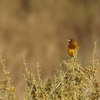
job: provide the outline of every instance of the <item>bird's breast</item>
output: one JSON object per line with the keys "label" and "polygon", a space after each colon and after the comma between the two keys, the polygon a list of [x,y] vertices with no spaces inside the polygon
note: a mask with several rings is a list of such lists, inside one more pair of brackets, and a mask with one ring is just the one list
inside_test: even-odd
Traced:
{"label": "bird's breast", "polygon": [[70,49],[75,49],[76,47],[77,46],[73,44],[69,44],[68,47]]}

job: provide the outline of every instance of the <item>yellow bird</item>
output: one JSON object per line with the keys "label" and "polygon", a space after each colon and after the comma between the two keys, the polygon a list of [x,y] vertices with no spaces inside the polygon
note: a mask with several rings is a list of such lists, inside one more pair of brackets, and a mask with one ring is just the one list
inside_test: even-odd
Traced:
{"label": "yellow bird", "polygon": [[77,55],[78,47],[78,46],[75,40],[73,39],[69,39],[68,42],[69,42],[68,49],[68,53],[70,57],[75,57]]}

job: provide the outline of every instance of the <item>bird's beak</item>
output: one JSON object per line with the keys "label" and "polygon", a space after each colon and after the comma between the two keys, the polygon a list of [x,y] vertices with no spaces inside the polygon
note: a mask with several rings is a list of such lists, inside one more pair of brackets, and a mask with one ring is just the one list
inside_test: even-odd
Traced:
{"label": "bird's beak", "polygon": [[72,41],[70,40],[69,38],[68,42]]}

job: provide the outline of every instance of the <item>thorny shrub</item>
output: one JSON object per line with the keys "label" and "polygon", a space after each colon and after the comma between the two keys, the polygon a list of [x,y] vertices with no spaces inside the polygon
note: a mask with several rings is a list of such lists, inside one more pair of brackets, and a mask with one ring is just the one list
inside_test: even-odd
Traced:
{"label": "thorny shrub", "polygon": [[[39,66],[39,64],[37,64],[37,71],[38,81],[32,71],[29,70],[25,60],[25,56],[23,56],[24,71],[23,73],[26,84],[26,90],[25,95],[23,98],[23,100],[100,100],[100,81],[99,83],[96,79],[96,74],[98,71],[100,67],[100,63],[99,60],[94,58],[95,49],[93,53],[93,58],[92,62],[88,64],[89,65],[84,68],[82,67],[81,66],[78,61],[77,57],[67,57],[66,60],[62,61],[60,65],[62,67],[60,67],[61,69],[57,71],[56,72],[52,78],[42,81],[41,78]],[[18,100],[16,96],[16,91],[14,87],[13,85],[12,87],[11,79],[9,76],[10,72],[6,71],[5,59],[4,61],[1,56],[0,59],[0,60],[2,72],[0,75],[0,100]]]}

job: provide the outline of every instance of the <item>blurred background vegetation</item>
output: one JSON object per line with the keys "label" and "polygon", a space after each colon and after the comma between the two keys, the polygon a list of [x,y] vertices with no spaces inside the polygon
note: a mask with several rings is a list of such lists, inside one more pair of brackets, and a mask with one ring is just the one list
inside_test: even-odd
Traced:
{"label": "blurred background vegetation", "polygon": [[94,46],[94,41],[97,41],[97,43],[96,58],[100,59],[99,52],[100,54],[100,0],[0,0],[0,49],[1,53],[6,60],[6,64],[8,69],[11,73],[12,80],[14,85],[17,89],[17,93],[20,98],[24,93],[25,84],[24,83],[24,79],[22,73],[23,72],[22,55],[25,54],[26,56],[26,60],[28,63],[28,67],[33,69],[33,70],[35,74],[36,69],[35,65],[36,67],[37,62],[39,62],[41,70],[41,75],[42,79],[44,79],[52,76],[56,69],[59,69],[59,65],[62,60],[66,59],[67,53],[67,40],[70,38],[74,38],[77,40],[79,47],[78,57],[80,62],[84,68],[92,59],[92,54]]}

